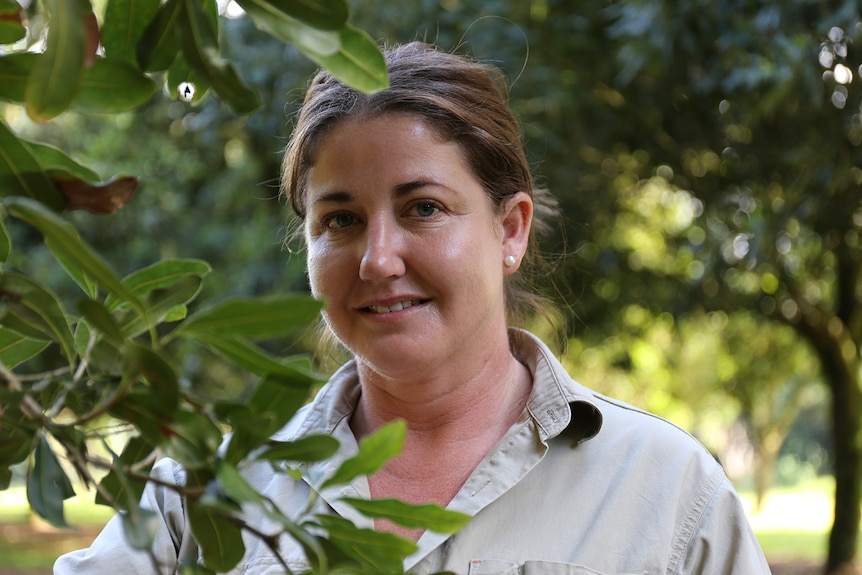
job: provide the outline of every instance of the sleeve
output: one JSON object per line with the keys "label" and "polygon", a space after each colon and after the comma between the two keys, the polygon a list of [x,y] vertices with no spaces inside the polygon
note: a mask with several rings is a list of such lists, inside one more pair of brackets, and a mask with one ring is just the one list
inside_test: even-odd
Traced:
{"label": "sleeve", "polygon": [[677,575],[770,575],[771,572],[764,555],[746,517],[740,499],[725,476],[709,502],[692,533],[691,539],[677,569],[668,572]]}
{"label": "sleeve", "polygon": [[[151,482],[145,487],[140,506],[156,513],[154,544],[152,550],[158,567],[157,571],[150,554],[133,548],[127,542],[120,514],[116,514],[106,525],[89,548],[74,551],[59,557],[54,565],[54,574],[106,575],[121,572],[125,574],[170,574],[176,572],[181,561],[188,559],[196,560],[198,555],[197,547],[187,526],[182,498],[172,489]],[[154,466],[151,475],[162,482],[180,485],[184,484],[182,468],[171,459],[163,459]]]}

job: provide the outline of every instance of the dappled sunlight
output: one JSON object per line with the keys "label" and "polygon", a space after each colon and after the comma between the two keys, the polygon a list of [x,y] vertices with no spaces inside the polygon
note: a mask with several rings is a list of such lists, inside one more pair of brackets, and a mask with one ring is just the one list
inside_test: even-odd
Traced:
{"label": "dappled sunlight", "polygon": [[755,531],[809,531],[813,533],[824,533],[831,527],[834,516],[833,510],[832,493],[818,482],[817,487],[807,490],[775,490],[767,496],[760,510],[755,510],[755,500],[752,494],[746,493],[741,494],[746,515]]}

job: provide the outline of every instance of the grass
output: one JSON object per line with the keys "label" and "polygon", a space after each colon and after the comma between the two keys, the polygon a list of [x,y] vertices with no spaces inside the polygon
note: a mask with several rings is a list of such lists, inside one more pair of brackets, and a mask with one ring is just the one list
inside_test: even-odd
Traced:
{"label": "grass", "polygon": [[31,572],[35,574],[50,573],[54,561],[58,555],[76,549],[86,547],[90,544],[95,534],[113,514],[113,510],[103,506],[92,504],[92,493],[86,497],[73,497],[64,504],[64,514],[66,521],[73,529],[57,529],[35,517],[30,511],[23,488],[14,488],[6,491],[0,491],[0,572],[11,569]]}
{"label": "grass", "polygon": [[[747,515],[769,561],[820,560],[825,558],[829,531],[833,516],[832,492],[834,485],[830,478],[822,478],[791,488],[777,488],[771,491],[760,510],[755,511],[753,495],[744,491],[740,493]],[[79,530],[57,530],[32,518],[23,490],[0,491],[0,571],[11,568],[30,570],[34,573],[48,573],[55,557],[66,551],[87,546],[96,532],[113,513],[108,507],[92,505],[92,496],[71,499],[65,504],[66,521]],[[862,539],[860,539],[858,554],[862,558]]]}
{"label": "grass", "polygon": [[[829,532],[834,518],[834,504],[832,499],[834,490],[834,480],[824,476],[793,487],[782,487],[771,489],[760,511],[754,509],[754,495],[745,491],[740,493],[746,513],[765,554],[771,560],[789,560],[800,559],[820,561],[826,558]],[[857,555],[862,558],[862,537],[857,543]]]}

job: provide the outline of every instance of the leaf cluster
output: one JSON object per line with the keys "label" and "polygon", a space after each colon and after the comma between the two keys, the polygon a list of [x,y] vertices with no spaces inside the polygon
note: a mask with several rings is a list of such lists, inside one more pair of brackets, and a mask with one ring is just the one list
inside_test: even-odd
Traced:
{"label": "leaf cluster", "polygon": [[[266,343],[296,337],[319,315],[320,304],[307,295],[237,296],[202,304],[197,301],[213,269],[204,259],[165,258],[120,276],[106,258],[85,241],[63,213],[80,209],[105,216],[125,206],[135,193],[140,178],[120,173],[107,181],[59,148],[24,139],[0,120],[0,489],[10,488],[14,469],[26,468],[26,490],[31,509],[53,525],[67,527],[63,502],[75,494],[75,484],[96,490],[96,501],[119,511],[129,545],[152,553],[154,513],[138,504],[156,458],[169,455],[186,469],[185,485],[160,485],[182,495],[193,535],[202,549],[203,565],[184,565],[183,572],[230,571],[244,555],[243,532],[259,537],[278,555],[278,539],[290,536],[302,546],[314,573],[398,573],[416,545],[395,535],[358,528],[347,520],[313,513],[314,500],[305,512],[289,516],[245,481],[241,469],[255,462],[271,462],[273,472],[301,477],[296,464],[332,457],[339,444],[329,436],[306,437],[286,443],[270,438],[292,418],[322,379],[306,356],[279,356],[268,350]],[[200,101],[210,93],[237,114],[253,113],[261,104],[258,93],[244,82],[234,64],[223,56],[216,0],[108,0],[103,14],[96,15],[89,0],[41,0],[24,9],[14,0],[0,0],[0,99],[22,106],[33,121],[48,122],[68,110],[106,114],[140,109],[162,86],[174,97]],[[372,91],[387,86],[382,54],[366,33],[350,25],[344,0],[238,0],[259,29],[289,44],[358,89]],[[179,367],[188,349],[203,349],[257,380],[241,397],[200,400]],[[397,421],[359,443],[359,453],[314,486],[316,492],[377,471],[402,448],[406,429]],[[18,243],[9,231],[24,228],[36,232],[62,271],[77,288],[76,296],[64,299],[39,280],[12,267]],[[384,518],[409,527],[451,532],[463,526],[467,517],[433,506],[415,506],[392,500],[372,501],[350,499],[345,502],[371,518]],[[245,521],[241,508],[256,505],[280,529],[264,533]],[[128,439],[118,448],[106,420],[119,425]]]}

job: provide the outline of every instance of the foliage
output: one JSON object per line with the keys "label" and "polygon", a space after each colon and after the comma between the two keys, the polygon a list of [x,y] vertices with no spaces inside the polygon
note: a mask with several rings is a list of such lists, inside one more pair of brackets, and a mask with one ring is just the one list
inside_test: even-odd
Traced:
{"label": "foliage", "polygon": [[[189,472],[186,485],[167,486],[183,495],[191,527],[201,547],[207,572],[230,570],[243,556],[242,532],[247,529],[271,545],[284,533],[300,541],[315,572],[400,572],[403,558],[416,549],[412,542],[311,513],[312,500],[307,511],[291,518],[247,484],[240,470],[254,460],[273,461],[273,473],[300,473],[275,463],[313,461],[331,456],[338,447],[334,439],[320,435],[282,444],[269,437],[289,421],[321,379],[305,356],[284,356],[267,351],[266,342],[296,339],[319,313],[319,304],[306,295],[234,296],[200,306],[195,303],[213,268],[201,258],[168,257],[121,274],[59,213],[82,209],[95,214],[112,214],[132,199],[139,178],[122,174],[106,181],[56,147],[24,139],[0,121],[0,263],[0,411],[0,489],[9,488],[13,467],[26,462],[28,500],[32,510],[57,527],[67,526],[62,503],[75,493],[67,469],[86,487],[96,487],[97,501],[120,511],[127,539],[135,548],[150,550],[152,512],[138,506],[154,458],[162,454],[174,458]],[[131,112],[148,103],[160,82],[176,96],[199,103],[210,92],[240,115],[259,107],[259,93],[245,84],[233,63],[219,54],[221,21],[214,0],[110,0],[98,18],[88,0],[45,0],[23,9],[13,0],[0,0],[0,42],[8,46],[0,57],[0,98],[22,105],[32,120],[46,123],[68,110],[105,113]],[[310,58],[361,90],[385,88],[386,73],[379,50],[366,34],[348,24],[347,4],[338,0],[299,3],[274,0],[242,0],[238,2],[261,30],[292,44]],[[243,395],[213,399],[197,395],[178,366],[196,346],[258,379]],[[328,478],[318,478],[317,489],[350,481],[358,474],[373,473],[401,449],[406,428],[399,421],[362,440],[358,453]],[[446,532],[458,529],[467,518],[434,506],[409,506],[399,501],[348,501],[364,514]],[[77,286],[75,294],[61,297],[31,274],[15,270],[12,262],[28,259],[27,227],[38,233],[60,270]],[[282,529],[263,534],[244,522],[239,505],[257,506]],[[118,448],[102,424],[109,418],[120,423],[130,439]],[[18,253],[15,231],[25,231],[23,259]]]}

